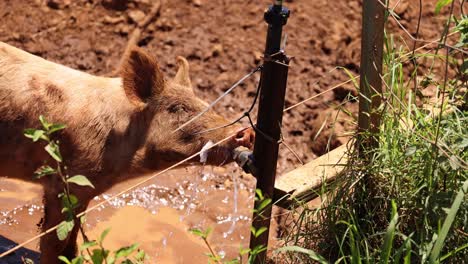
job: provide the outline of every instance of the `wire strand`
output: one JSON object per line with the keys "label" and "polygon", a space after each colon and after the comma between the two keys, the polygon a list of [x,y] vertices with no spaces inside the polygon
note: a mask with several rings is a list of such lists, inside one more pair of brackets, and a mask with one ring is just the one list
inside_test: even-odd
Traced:
{"label": "wire strand", "polygon": [[220,129],[225,128],[231,126],[235,124],[241,120],[245,117],[246,117],[246,114],[251,112],[253,109],[255,105],[259,95],[261,88],[261,84],[262,80],[260,80],[257,86],[256,92],[253,100],[252,103],[249,108],[242,116],[231,122],[225,125],[220,126],[213,128],[208,129],[195,133],[194,134],[194,135],[198,135],[214,131]]}
{"label": "wire strand", "polygon": [[233,85],[225,92],[211,103],[209,106],[186,122],[173,131],[173,133],[178,131],[180,130],[194,121],[200,117],[214,107],[220,100],[226,96],[233,90],[251,76],[263,68],[263,65],[259,65],[261,66],[258,66],[253,70],[249,73],[243,77]]}

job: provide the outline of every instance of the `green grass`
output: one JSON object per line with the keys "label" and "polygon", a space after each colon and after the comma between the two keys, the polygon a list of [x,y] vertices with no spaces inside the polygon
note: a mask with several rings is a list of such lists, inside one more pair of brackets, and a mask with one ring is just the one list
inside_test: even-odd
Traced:
{"label": "green grass", "polygon": [[[443,51],[415,55],[418,60],[429,62],[431,66],[420,70],[415,89],[416,71],[408,56],[412,51],[399,39],[387,34],[385,40],[384,71],[383,79],[384,87],[383,101],[379,110],[382,115],[378,148],[370,152],[371,160],[364,161],[351,149],[349,162],[344,174],[335,182],[322,188],[322,206],[318,209],[309,208],[305,205],[297,209],[296,213],[290,215],[289,223],[291,227],[284,237],[285,247],[280,250],[285,263],[466,263],[468,258],[468,124],[466,66],[466,57],[455,50],[446,55]],[[435,89],[433,98],[426,98],[421,95],[424,89]],[[442,70],[447,62],[450,70],[447,74]]]}

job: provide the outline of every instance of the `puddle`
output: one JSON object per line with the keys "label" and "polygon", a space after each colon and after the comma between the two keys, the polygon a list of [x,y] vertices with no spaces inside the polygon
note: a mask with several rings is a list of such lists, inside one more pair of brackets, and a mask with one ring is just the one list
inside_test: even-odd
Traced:
{"label": "puddle", "polygon": [[[191,234],[189,228],[212,229],[209,239],[210,244],[218,254],[228,260],[237,257],[240,246],[247,247],[249,242],[251,211],[253,204],[254,179],[250,177],[242,177],[238,168],[233,165],[221,168],[207,166],[173,170],[159,176],[140,187],[112,200],[88,214],[85,229],[89,238],[98,237],[103,230],[110,227],[111,231],[105,241],[105,246],[112,250],[138,242],[151,258],[151,263],[207,263],[206,254],[208,249],[201,239]],[[42,216],[43,207],[41,201],[42,190],[40,186],[0,177],[0,236],[16,242],[22,242],[38,233],[38,224]],[[101,202],[145,178],[141,177],[117,185],[104,194],[97,197],[91,202],[91,206]],[[25,247],[37,251],[39,242],[35,241]]]}

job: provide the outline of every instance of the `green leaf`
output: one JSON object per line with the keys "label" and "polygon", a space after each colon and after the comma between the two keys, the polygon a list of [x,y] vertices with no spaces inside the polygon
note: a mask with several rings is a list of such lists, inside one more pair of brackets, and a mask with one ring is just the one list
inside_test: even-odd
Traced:
{"label": "green leaf", "polygon": [[37,169],[34,173],[34,179],[39,179],[45,176],[55,174],[56,172],[56,170],[51,167],[47,165],[44,165]]}
{"label": "green leaf", "polygon": [[248,263],[256,263],[255,261],[257,257],[257,255],[261,253],[262,252],[267,250],[267,247],[264,245],[257,245],[256,247],[251,250],[248,260]]}
{"label": "green leaf", "polygon": [[328,264],[329,262],[323,257],[312,250],[303,248],[298,246],[286,246],[276,250],[279,252],[296,252],[306,254],[308,255],[310,259],[323,264]]}
{"label": "green leaf", "polygon": [[[410,234],[410,236],[407,236],[400,234],[404,240],[404,241],[401,242],[401,245],[396,251],[393,255],[392,259],[392,263],[410,263],[411,249],[411,241],[412,243],[411,236],[414,234]],[[403,261],[401,261],[401,260],[403,256]]]}
{"label": "green leaf", "polygon": [[144,250],[138,250],[138,252],[135,256],[135,259],[138,261],[144,261],[146,257],[146,254]]}
{"label": "green leaf", "polygon": [[258,245],[253,249],[251,250],[251,254],[253,255],[257,255],[262,252],[267,250],[267,247],[264,245]]}
{"label": "green leaf", "polygon": [[139,245],[138,243],[135,243],[130,246],[126,247],[123,247],[117,250],[115,254],[115,258],[117,259],[122,257],[126,257],[130,255],[132,253],[137,249]]}
{"label": "green leaf", "polygon": [[73,183],[82,186],[89,186],[93,188],[95,188],[93,184],[88,180],[86,176],[80,175],[76,175],[67,179],[68,184],[69,183]]}
{"label": "green leaf", "polygon": [[207,239],[207,238],[211,232],[212,230],[211,228],[207,228],[206,232],[199,229],[193,228],[195,229],[190,229],[189,231],[193,234],[202,238],[203,239]]}
{"label": "green leaf", "polygon": [[29,128],[24,130],[24,135],[28,138],[30,138],[34,141],[32,142],[37,142],[38,140],[44,136],[45,132],[46,131],[35,129]]}
{"label": "green leaf", "polygon": [[199,237],[203,238],[204,234],[204,232],[199,229],[194,228],[192,229],[191,229],[188,231],[195,235]]}
{"label": "green leaf", "polygon": [[52,142],[50,142],[45,148],[45,149],[49,154],[50,156],[56,160],[56,161],[61,162],[63,161],[60,152],[59,147],[56,143]]}
{"label": "green leaf", "polygon": [[68,195],[61,195],[62,203],[63,208],[69,209],[71,211],[77,207],[79,203],[79,201],[77,197],[75,195],[72,194]]}
{"label": "green leaf", "polygon": [[106,250],[102,249],[94,249],[92,254],[91,257],[93,264],[102,264],[105,258],[106,252]]}
{"label": "green leaf", "polygon": [[96,241],[94,240],[86,242],[84,242],[79,248],[80,251],[82,251],[94,246],[97,246],[98,245]]}
{"label": "green leaf", "polygon": [[[465,49],[468,44],[468,15],[467,17],[466,15],[461,17],[460,21],[456,21],[456,18],[454,22],[458,25],[455,27],[455,32],[460,32],[460,39],[456,45],[455,46],[460,48]],[[462,64],[461,67],[461,73],[466,73],[467,71],[467,60],[465,59]]]}
{"label": "green leaf", "polygon": [[67,257],[63,256],[59,256],[58,259],[67,264],[72,264],[68,259]]}
{"label": "green leaf", "polygon": [[259,212],[266,208],[271,202],[273,200],[270,198],[266,198],[268,199],[264,199],[256,209]]}
{"label": "green leaf", "polygon": [[98,243],[102,243],[104,240],[106,236],[107,236],[111,229],[109,228],[106,229],[101,233],[100,238],[98,242]]}
{"label": "green leaf", "polygon": [[58,239],[61,241],[65,240],[68,236],[68,235],[72,230],[74,226],[74,221],[72,220],[63,220],[58,226],[56,231]]}
{"label": "green leaf", "polygon": [[256,191],[255,191],[257,196],[259,200],[263,200],[264,198],[263,194],[261,190],[262,189],[256,189]]}
{"label": "green leaf", "polygon": [[435,11],[436,16],[438,14],[439,14],[442,8],[450,4],[454,0],[438,0],[436,4]]}
{"label": "green leaf", "polygon": [[243,256],[244,255],[249,253],[250,252],[250,248],[245,248],[245,249],[241,246],[239,250],[239,255]]}
{"label": "green leaf", "polygon": [[106,264],[114,264],[116,260],[115,256],[113,255],[109,255],[106,259]]}
{"label": "green leaf", "polygon": [[438,235],[434,246],[430,254],[430,263],[437,263],[446,238],[449,231],[455,219],[455,217],[461,205],[464,200],[465,195],[468,191],[468,180],[466,180],[461,188],[457,194],[453,202],[449,212]]}
{"label": "green leaf", "polygon": [[41,115],[40,114],[39,119],[43,127],[47,130],[49,130],[49,128],[50,128],[52,124],[51,124],[47,121],[43,115]]}
{"label": "green leaf", "polygon": [[208,237],[211,233],[212,232],[212,228],[210,227],[208,227],[205,231],[205,238],[209,238]]}
{"label": "green leaf", "polygon": [[408,239],[408,242],[407,240],[405,244],[406,250],[406,254],[404,258],[404,263],[406,264],[410,264],[411,262],[411,254],[412,252],[411,247],[411,243]]}
{"label": "green leaf", "polygon": [[337,69],[343,69],[348,76],[351,81],[352,79],[353,86],[357,89],[359,89],[359,83],[355,80],[357,80],[358,76],[354,76],[354,74],[345,67],[342,67],[338,66]]}
{"label": "green leaf", "polygon": [[49,130],[48,131],[49,134],[51,134],[58,131],[62,130],[66,128],[66,125],[60,124],[52,124]]}
{"label": "green leaf", "polygon": [[398,220],[399,214],[398,216],[397,208],[396,204],[394,200],[391,201],[392,209],[392,218],[386,232],[384,240],[384,243],[381,250],[380,261],[381,264],[389,263],[389,260],[395,234],[395,231]]}
{"label": "green leaf", "polygon": [[260,227],[254,234],[255,237],[258,237],[266,231],[269,229],[265,227]]}
{"label": "green leaf", "polygon": [[81,256],[79,256],[77,257],[72,260],[72,264],[83,264],[84,262],[84,258]]}
{"label": "green leaf", "polygon": [[256,231],[256,228],[253,226],[250,227],[250,228],[252,235],[255,235]]}

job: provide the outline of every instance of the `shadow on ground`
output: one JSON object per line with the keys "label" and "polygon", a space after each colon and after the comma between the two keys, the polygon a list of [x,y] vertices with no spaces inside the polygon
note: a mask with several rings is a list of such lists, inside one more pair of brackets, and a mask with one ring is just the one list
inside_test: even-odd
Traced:
{"label": "shadow on ground", "polygon": [[[23,259],[29,258],[30,259],[35,263],[39,263],[39,261],[40,253],[23,247],[16,251],[10,254],[5,257],[0,259],[0,263],[3,264],[16,264],[23,263]],[[0,236],[0,254],[17,245],[15,242],[3,236]]]}

